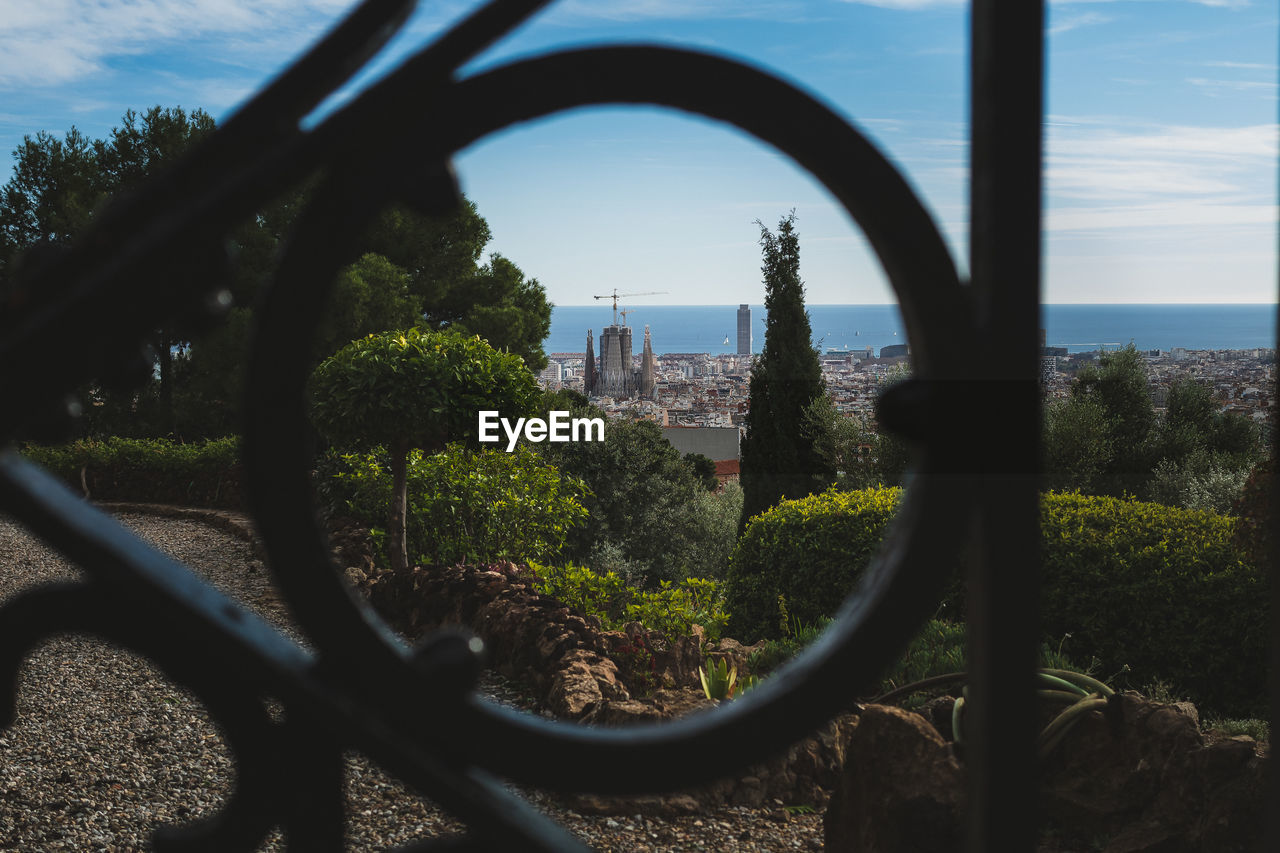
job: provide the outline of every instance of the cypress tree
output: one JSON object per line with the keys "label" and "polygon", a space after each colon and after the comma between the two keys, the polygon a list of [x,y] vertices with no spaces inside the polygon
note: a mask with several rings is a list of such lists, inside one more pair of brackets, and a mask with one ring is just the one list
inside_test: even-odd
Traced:
{"label": "cypress tree", "polygon": [[834,481],[834,472],[818,452],[806,427],[805,411],[825,390],[817,352],[812,345],[810,320],[804,305],[804,287],[799,272],[799,248],[794,210],[779,221],[776,235],[759,222],[767,318],[764,346],[750,373],[748,425],[741,449],[741,484],[745,495],[740,530],[749,518],[785,499],[799,498],[826,488]]}

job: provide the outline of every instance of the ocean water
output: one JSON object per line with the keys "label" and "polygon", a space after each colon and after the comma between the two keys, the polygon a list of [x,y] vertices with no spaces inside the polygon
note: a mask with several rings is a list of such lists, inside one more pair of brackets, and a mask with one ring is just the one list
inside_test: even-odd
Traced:
{"label": "ocean water", "polygon": [[[1276,305],[1267,304],[1243,305],[1159,304],[1044,305],[1041,316],[1049,346],[1065,346],[1071,352],[1118,348],[1131,342],[1140,350],[1274,348],[1276,344]],[[736,352],[736,305],[700,306],[666,306],[634,305],[626,320],[635,329],[633,348],[640,353],[645,325],[649,325],[655,353],[687,352],[717,354]],[[877,354],[882,346],[908,342],[897,305],[810,305],[809,310],[815,347],[858,350],[871,346]],[[553,309],[551,331],[544,348],[545,352],[584,352],[588,328],[593,331],[597,349],[601,329],[613,321],[609,305],[558,306]],[[753,351],[759,352],[764,344],[764,306],[752,305]]]}

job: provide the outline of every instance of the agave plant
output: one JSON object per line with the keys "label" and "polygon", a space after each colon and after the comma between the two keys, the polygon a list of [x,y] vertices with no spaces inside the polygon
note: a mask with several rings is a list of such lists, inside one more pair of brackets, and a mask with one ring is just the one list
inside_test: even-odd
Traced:
{"label": "agave plant", "polygon": [[700,678],[704,693],[708,699],[717,700],[732,698],[737,680],[737,666],[731,668],[726,660],[722,659],[718,661],[708,658],[706,666],[699,669]]}

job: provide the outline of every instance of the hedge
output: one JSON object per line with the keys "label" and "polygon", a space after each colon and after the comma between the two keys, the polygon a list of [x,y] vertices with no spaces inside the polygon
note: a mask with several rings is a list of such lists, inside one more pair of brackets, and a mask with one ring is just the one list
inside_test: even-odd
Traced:
{"label": "hedge", "polygon": [[1133,686],[1146,686],[1158,679],[1212,710],[1242,714],[1260,713],[1265,705],[1269,629],[1268,586],[1264,573],[1250,564],[1233,538],[1235,519],[1209,511],[1196,511],[1137,501],[1072,493],[1044,495],[1042,503],[1043,564],[1042,625],[1049,637],[1071,635],[1067,647],[1078,658],[1096,657],[1096,669],[1106,678],[1128,665]]}
{"label": "hedge", "polygon": [[[1233,539],[1235,519],[1217,514],[1116,498],[1054,493],[1042,495],[1043,576],[1041,605],[1043,641],[1056,645],[1106,679],[1128,670],[1119,680],[1141,688],[1160,681],[1214,711],[1239,715],[1258,714],[1265,700],[1269,608],[1267,580]],[[736,548],[726,580],[726,608],[732,613],[728,633],[746,642],[782,635],[783,607],[792,620],[809,625],[834,612],[867,565],[901,496],[896,488],[845,493],[830,492],[780,504],[750,521]]]}
{"label": "hedge", "polygon": [[159,503],[237,509],[244,509],[245,497],[244,479],[239,459],[239,440],[234,436],[183,445],[167,439],[133,439],[112,437],[100,440],[84,439],[57,446],[23,445],[21,454],[48,469],[80,494],[86,489],[93,500]]}
{"label": "hedge", "polygon": [[726,609],[731,613],[728,634],[746,643],[785,635],[793,621],[808,625],[832,614],[851,589],[880,542],[885,528],[897,507],[903,490],[895,487],[843,492],[833,489],[797,500],[786,501],[750,519],[733,553],[725,582]]}

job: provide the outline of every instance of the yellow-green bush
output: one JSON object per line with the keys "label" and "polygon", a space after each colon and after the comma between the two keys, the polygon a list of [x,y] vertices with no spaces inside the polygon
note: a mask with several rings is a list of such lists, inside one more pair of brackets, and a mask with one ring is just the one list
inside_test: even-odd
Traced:
{"label": "yellow-green bush", "polygon": [[1195,511],[1142,502],[1069,493],[1042,496],[1043,567],[1042,624],[1048,636],[1072,635],[1066,648],[1076,659],[1098,658],[1097,671],[1109,676],[1127,664],[1134,687],[1164,680],[1211,710],[1252,713],[1261,709],[1265,701],[1268,630],[1268,585],[1262,572],[1246,562],[1242,551],[1231,541],[1236,520],[1210,511]]}
{"label": "yellow-green bush", "polygon": [[[474,450],[455,442],[434,455],[414,450],[407,455],[407,545],[411,562],[421,565],[450,565],[460,562],[555,560],[573,528],[586,522],[583,484],[574,478],[565,477],[526,447],[520,446],[510,453],[497,450]],[[316,471],[322,497],[337,511],[350,514],[372,529],[380,558],[385,556],[385,524],[392,498],[392,479],[388,455],[380,448],[368,453],[340,454],[330,451]]]}
{"label": "yellow-green bush", "polygon": [[794,501],[785,501],[750,520],[736,546],[725,582],[726,607],[731,615],[728,634],[744,642],[782,635],[789,618],[808,625],[832,614],[851,589],[876,549],[902,495],[900,488],[877,488],[850,492],[831,490]]}
{"label": "yellow-green bush", "polygon": [[661,581],[656,589],[642,590],[629,585],[614,571],[600,572],[578,565],[548,566],[531,563],[538,578],[537,585],[540,592],[552,596],[579,613],[598,617],[606,630],[618,630],[629,621],[641,622],[647,629],[662,632],[670,642],[690,634],[693,623],[702,626],[708,640],[717,640],[727,620],[720,582],[711,579],[687,578],[679,582]]}
{"label": "yellow-green bush", "polygon": [[102,440],[84,439],[57,446],[25,445],[20,450],[25,457],[45,467],[78,492],[86,486],[93,500],[161,503],[241,509],[244,498],[238,439],[233,437],[184,444],[165,439],[137,439],[110,437]]}

